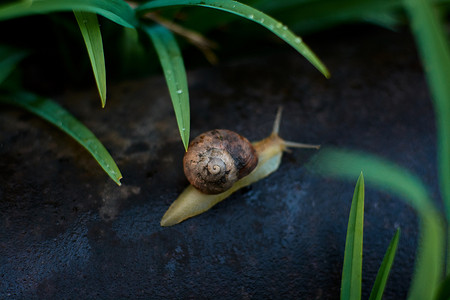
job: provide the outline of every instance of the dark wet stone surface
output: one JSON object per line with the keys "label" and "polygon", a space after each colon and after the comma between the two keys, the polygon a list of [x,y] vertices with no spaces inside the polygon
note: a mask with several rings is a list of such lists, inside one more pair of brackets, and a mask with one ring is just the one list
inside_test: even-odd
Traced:
{"label": "dark wet stone surface", "polygon": [[[0,298],[21,299],[117,298],[220,299],[274,298],[283,299],[336,299],[339,294],[347,221],[355,181],[350,183],[319,177],[303,166],[316,152],[312,150],[296,150],[284,156],[279,170],[268,178],[240,191],[208,212],[173,227],[161,228],[158,223],[167,208],[187,184],[182,168],[183,149],[163,77],[155,77],[135,82],[126,82],[110,87],[107,107],[102,110],[95,91],[66,93],[57,100],[89,127],[111,152],[124,176],[122,188],[115,185],[80,146],[52,126],[24,111],[2,105],[0,120]],[[432,197],[438,198],[436,183],[435,130],[428,89],[409,34],[380,31],[351,38],[334,33],[312,46],[330,68],[333,77],[327,81],[299,55],[287,47],[278,54],[239,61],[189,72],[192,122],[192,136],[214,128],[226,128],[239,132],[253,142],[269,135],[278,105],[285,107],[280,134],[287,140],[337,146],[368,151],[389,159],[418,174],[431,188]],[[398,251],[384,299],[401,299],[406,297],[413,269],[417,236],[417,223],[414,211],[394,196],[366,186],[363,276],[363,298],[367,298],[386,248],[397,227],[403,228]]]}

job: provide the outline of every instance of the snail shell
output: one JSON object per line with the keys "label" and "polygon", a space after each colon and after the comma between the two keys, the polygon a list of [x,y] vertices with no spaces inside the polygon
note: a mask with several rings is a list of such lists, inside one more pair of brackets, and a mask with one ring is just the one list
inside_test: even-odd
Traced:
{"label": "snail shell", "polygon": [[254,148],[250,142],[244,137],[232,131],[223,129],[216,129],[204,133],[195,138],[190,144],[188,150],[185,154],[183,160],[184,172],[191,185],[206,194],[218,194],[227,190],[238,180],[249,174],[258,165],[258,157]]}

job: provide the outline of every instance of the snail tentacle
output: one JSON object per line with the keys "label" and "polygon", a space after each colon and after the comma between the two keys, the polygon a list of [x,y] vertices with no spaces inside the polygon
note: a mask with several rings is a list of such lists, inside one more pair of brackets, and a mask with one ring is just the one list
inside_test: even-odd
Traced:
{"label": "snail tentacle", "polygon": [[[300,148],[319,149],[320,145],[307,144],[283,140],[283,143],[285,147],[284,151],[288,151],[290,149],[286,149],[290,147],[293,148]],[[274,123],[272,133],[272,135],[276,135],[278,136],[280,125],[283,108],[284,107],[280,106],[277,111],[276,117]]]}
{"label": "snail tentacle", "polygon": [[278,135],[280,126],[281,119],[283,108],[284,107],[280,106],[277,111],[276,117],[274,122],[273,127],[272,134],[274,134]]}
{"label": "snail tentacle", "polygon": [[307,144],[295,142],[288,141],[284,141],[284,145],[289,148],[289,147],[294,148],[303,148],[316,149],[320,149],[321,145]]}

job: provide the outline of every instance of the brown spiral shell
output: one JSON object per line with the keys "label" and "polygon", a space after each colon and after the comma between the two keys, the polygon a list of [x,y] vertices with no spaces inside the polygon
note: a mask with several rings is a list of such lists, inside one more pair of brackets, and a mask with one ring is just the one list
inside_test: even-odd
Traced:
{"label": "brown spiral shell", "polygon": [[195,138],[190,144],[188,150],[185,154],[183,160],[184,171],[187,178],[194,187],[206,194],[218,194],[223,192],[230,188],[236,181],[250,173],[256,166],[258,162],[258,158],[255,150],[252,145],[247,139],[232,131],[224,129],[216,129],[204,133]]}

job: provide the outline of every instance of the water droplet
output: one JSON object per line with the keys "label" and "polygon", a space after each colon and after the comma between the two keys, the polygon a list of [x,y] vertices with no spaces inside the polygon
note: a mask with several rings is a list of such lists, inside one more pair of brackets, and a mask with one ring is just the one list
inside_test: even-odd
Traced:
{"label": "water droplet", "polygon": [[261,18],[260,21],[262,23],[264,23],[265,19],[263,18]]}
{"label": "water droplet", "polygon": [[254,15],[252,14],[251,14],[247,16],[251,19],[254,19]]}
{"label": "water droplet", "polygon": [[183,131],[187,130],[183,127],[182,130]]}
{"label": "water droplet", "polygon": [[283,26],[283,30],[287,30],[287,26]]}
{"label": "water droplet", "polygon": [[299,37],[298,37],[296,38],[295,39],[295,43],[300,44],[302,41],[303,40]]}
{"label": "water droplet", "polygon": [[281,28],[282,27],[282,23],[277,23],[276,26],[276,28]]}
{"label": "water droplet", "polygon": [[178,90],[177,91],[178,94],[182,94],[184,92],[180,89]]}
{"label": "water droplet", "polygon": [[275,27],[271,24],[270,23],[269,27],[272,31],[274,28]]}

